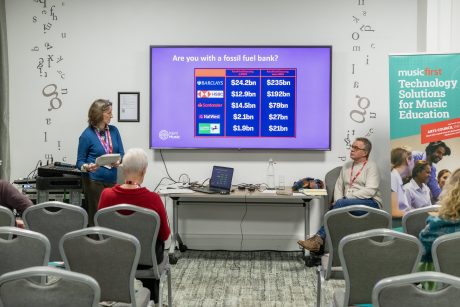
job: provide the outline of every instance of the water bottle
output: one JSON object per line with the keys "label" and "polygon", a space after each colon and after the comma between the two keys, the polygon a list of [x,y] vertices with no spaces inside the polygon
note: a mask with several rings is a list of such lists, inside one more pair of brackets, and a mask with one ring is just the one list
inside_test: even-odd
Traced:
{"label": "water bottle", "polygon": [[275,175],[274,162],[272,158],[270,158],[267,170],[267,189],[271,190],[275,189]]}

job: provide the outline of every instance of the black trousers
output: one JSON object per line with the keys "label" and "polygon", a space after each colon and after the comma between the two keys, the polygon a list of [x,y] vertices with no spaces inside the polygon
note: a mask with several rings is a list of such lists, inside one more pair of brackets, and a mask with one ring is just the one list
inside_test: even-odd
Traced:
{"label": "black trousers", "polygon": [[88,176],[82,176],[83,190],[84,190],[86,205],[87,206],[88,220],[89,227],[94,226],[94,216],[97,210],[98,205],[101,193],[102,193],[103,189],[110,187],[114,187],[115,183],[110,183],[98,181],[91,180]]}

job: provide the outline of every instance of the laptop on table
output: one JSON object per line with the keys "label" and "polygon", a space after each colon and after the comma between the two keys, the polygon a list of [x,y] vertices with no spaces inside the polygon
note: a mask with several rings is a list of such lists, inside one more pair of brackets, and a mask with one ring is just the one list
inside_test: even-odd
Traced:
{"label": "laptop on table", "polygon": [[231,190],[233,173],[234,169],[233,168],[218,166],[213,166],[212,173],[208,186],[202,187],[192,187],[191,190],[204,193],[211,194],[229,194]]}

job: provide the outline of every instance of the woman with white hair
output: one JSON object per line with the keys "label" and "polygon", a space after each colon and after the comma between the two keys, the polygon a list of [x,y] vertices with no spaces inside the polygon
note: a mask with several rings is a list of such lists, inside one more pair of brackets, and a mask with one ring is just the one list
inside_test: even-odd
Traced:
{"label": "woman with white hair", "polygon": [[[158,213],[160,220],[160,227],[156,247],[157,261],[161,262],[163,258],[164,243],[168,238],[170,234],[170,229],[168,224],[166,211],[162,201],[158,194],[150,191],[146,188],[141,186],[144,180],[148,164],[148,160],[147,155],[143,149],[138,148],[134,148],[128,150],[123,159],[122,168],[125,180],[124,184],[118,185],[118,184],[111,188],[104,189],[99,200],[98,210],[108,207],[120,204],[129,204],[153,210]],[[154,279],[141,279],[144,286],[150,290],[151,294],[151,299],[158,303],[159,287],[159,283]]]}

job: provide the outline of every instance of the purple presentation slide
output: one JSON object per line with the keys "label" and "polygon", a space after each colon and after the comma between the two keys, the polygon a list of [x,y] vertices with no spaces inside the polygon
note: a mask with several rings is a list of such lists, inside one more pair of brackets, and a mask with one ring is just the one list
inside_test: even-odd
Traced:
{"label": "purple presentation slide", "polygon": [[150,89],[150,147],[155,148],[226,148],[330,150],[331,108],[331,74],[332,46],[243,46],[239,47],[217,46],[151,46]]}

